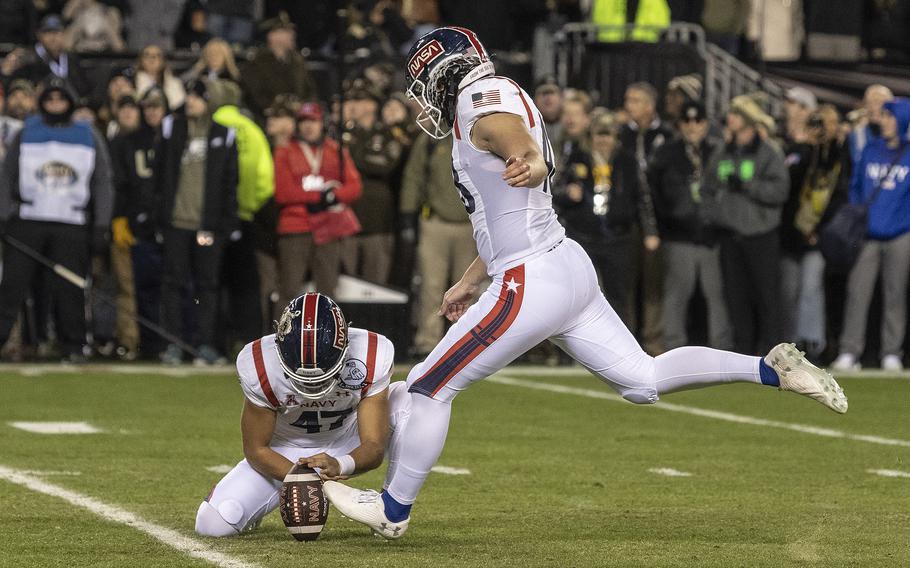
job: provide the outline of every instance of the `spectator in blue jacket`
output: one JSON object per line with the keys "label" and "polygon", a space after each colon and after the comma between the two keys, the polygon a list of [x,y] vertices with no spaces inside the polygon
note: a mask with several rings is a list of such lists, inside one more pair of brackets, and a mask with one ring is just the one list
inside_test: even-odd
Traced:
{"label": "spectator in blue jacket", "polygon": [[854,170],[849,192],[850,203],[862,203],[868,201],[880,185],[880,191],[869,207],[867,238],[859,257],[849,276],[844,326],[840,341],[840,354],[831,367],[837,370],[855,370],[859,368],[858,358],[864,350],[867,318],[870,303],[880,272],[882,277],[883,305],[887,307],[882,313],[881,336],[881,367],[886,370],[897,371],[902,369],[902,351],[907,321],[906,309],[908,278],[910,271],[910,149],[910,99],[897,98],[884,104],[881,122],[881,135],[867,144]]}

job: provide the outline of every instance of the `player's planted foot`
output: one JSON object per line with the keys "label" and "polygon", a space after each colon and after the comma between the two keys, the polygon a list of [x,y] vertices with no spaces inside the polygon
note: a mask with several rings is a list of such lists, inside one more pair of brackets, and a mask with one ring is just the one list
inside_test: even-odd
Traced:
{"label": "player's planted foot", "polygon": [[387,539],[397,539],[403,536],[408,527],[410,516],[398,522],[391,521],[386,515],[383,500],[380,493],[369,490],[365,491],[356,489],[334,481],[325,481],[323,485],[323,491],[330,502],[342,515],[370,527],[374,532]]}
{"label": "player's planted foot", "polygon": [[788,343],[781,343],[774,347],[764,359],[764,363],[771,367],[778,375],[780,383],[779,390],[786,390],[807,396],[823,404],[838,413],[845,413],[848,408],[848,402],[843,390],[829,373],[815,366],[805,358],[804,353],[796,349],[795,345]]}

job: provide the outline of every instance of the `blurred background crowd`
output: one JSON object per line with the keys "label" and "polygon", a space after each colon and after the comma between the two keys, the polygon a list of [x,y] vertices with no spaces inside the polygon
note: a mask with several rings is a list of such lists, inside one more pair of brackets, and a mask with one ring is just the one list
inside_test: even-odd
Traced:
{"label": "blurred background crowd", "polygon": [[[513,77],[532,95],[543,116],[558,159],[553,201],[569,235],[590,253],[607,299],[652,355],[692,342],[758,355],[780,340],[794,341],[814,359],[843,370],[868,365],[902,369],[906,336],[910,238],[910,101],[904,99],[910,3],[901,1],[647,0],[258,0],[3,0],[0,7],[0,232],[4,235],[0,309],[2,360],[114,358],[218,364],[269,329],[283,306],[308,285],[333,295],[343,275],[406,293],[409,300],[395,319],[373,327],[404,327],[400,358],[423,356],[433,348],[445,329],[435,310],[443,294],[476,255],[468,218],[452,179],[450,140],[434,140],[417,129],[404,84],[404,56],[415,38],[441,24],[471,27],[495,56],[498,73]],[[818,248],[820,231],[848,204],[868,205],[868,222],[858,258],[847,266]],[[86,291],[42,268],[42,259],[90,280]],[[559,364],[561,355],[545,345],[526,356],[533,362]]]}

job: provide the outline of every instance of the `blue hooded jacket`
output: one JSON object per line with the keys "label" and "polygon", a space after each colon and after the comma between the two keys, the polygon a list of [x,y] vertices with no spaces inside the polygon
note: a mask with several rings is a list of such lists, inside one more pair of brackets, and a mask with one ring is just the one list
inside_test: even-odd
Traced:
{"label": "blue hooded jacket", "polygon": [[[899,148],[889,148],[885,139],[880,137],[873,140],[864,148],[860,161],[855,165],[849,191],[850,202],[856,204],[865,202],[872,196],[880,182],[881,191],[869,208],[867,237],[874,240],[890,240],[910,231],[910,98],[897,98],[884,104],[884,109],[895,115],[900,143]],[[899,153],[901,158],[894,162]]]}

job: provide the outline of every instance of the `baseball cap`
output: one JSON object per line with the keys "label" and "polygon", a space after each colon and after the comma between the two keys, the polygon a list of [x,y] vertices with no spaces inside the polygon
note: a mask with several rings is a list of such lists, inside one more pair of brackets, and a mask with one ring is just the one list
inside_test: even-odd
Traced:
{"label": "baseball cap", "polygon": [[17,91],[23,91],[29,96],[34,96],[35,92],[35,89],[32,83],[26,79],[19,78],[21,79],[16,79],[11,82],[7,91],[7,96],[8,96]]}
{"label": "baseball cap", "polygon": [[679,90],[688,98],[692,100],[700,99],[702,94],[703,86],[702,80],[698,75],[693,73],[672,78],[668,83],[667,90]]}
{"label": "baseball cap", "polygon": [[545,76],[535,84],[534,93],[535,96],[560,92],[561,88],[555,78],[551,76]]}
{"label": "baseball cap", "polygon": [[42,19],[39,27],[38,32],[61,31],[65,30],[62,20],[59,15],[53,14],[49,14]]}
{"label": "baseball cap", "polygon": [[297,111],[297,120],[311,119],[312,120],[321,120],[323,116],[323,110],[321,104],[314,102],[304,102]]}
{"label": "baseball cap", "polygon": [[816,96],[809,90],[803,87],[795,86],[787,90],[785,96],[786,100],[799,104],[809,110],[813,111],[817,109],[818,105]]}

